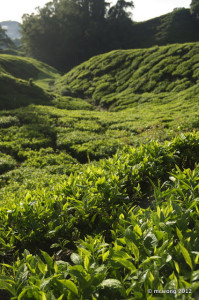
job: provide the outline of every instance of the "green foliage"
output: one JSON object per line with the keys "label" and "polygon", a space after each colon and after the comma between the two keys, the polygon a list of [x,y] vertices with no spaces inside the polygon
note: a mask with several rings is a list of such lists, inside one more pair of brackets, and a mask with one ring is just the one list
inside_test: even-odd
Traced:
{"label": "green foliage", "polygon": [[[24,57],[20,57],[17,53],[12,54],[14,55],[2,54],[0,56],[0,69],[3,73],[2,75],[9,76],[14,79],[14,77],[18,79],[22,79],[27,81],[27,85],[33,89],[34,84],[35,84],[47,91],[51,91],[53,85],[55,80],[60,76],[58,72],[53,68],[45,64],[35,60],[31,58]],[[13,88],[14,90],[14,85],[10,91],[10,95]],[[27,93],[25,90],[23,94]]]}
{"label": "green foliage", "polygon": [[30,58],[26,58],[13,55],[0,54],[0,80],[1,98],[0,109],[10,109],[17,108],[22,106],[26,106],[33,103],[38,104],[49,104],[53,98],[53,96],[43,90],[50,91],[55,80],[57,78],[60,76],[56,70],[49,66],[45,64]]}
{"label": "green foliage", "polygon": [[[172,294],[162,293],[163,299],[196,299],[198,295],[198,278],[199,249],[198,230],[199,167],[198,74],[198,44],[177,45],[140,50],[117,51],[96,57],[74,69],[56,83],[56,94],[51,94],[48,103],[52,106],[41,105],[40,98],[36,99],[40,105],[31,105],[10,110],[0,110],[0,255],[0,283],[1,295],[6,299],[103,299],[152,299],[157,297],[155,290],[177,290],[182,292]],[[29,66],[25,58],[21,61],[7,57],[2,68],[2,76],[28,87],[39,93],[34,96],[48,95],[31,81],[23,80],[16,65]],[[24,72],[24,76],[35,74],[32,78],[37,81],[40,66],[45,74],[45,65],[31,61],[31,68]],[[4,83],[2,100],[9,86]],[[57,77],[56,72],[44,80]],[[147,293],[148,289],[154,290],[152,294]],[[18,107],[23,97],[19,96]],[[93,110],[96,104],[100,110]],[[102,110],[103,106],[111,111]]]}
{"label": "green foliage", "polygon": [[[11,194],[7,194],[9,201],[4,203],[0,211],[1,258],[4,263],[1,268],[0,287],[9,292],[10,296],[25,299],[39,299],[53,297],[57,299],[106,299],[147,298],[147,289],[186,289],[191,300],[197,294],[198,262],[198,196],[198,180],[199,168],[194,164],[198,162],[198,133],[181,135],[163,145],[155,142],[141,146],[137,149],[129,147],[117,153],[114,157],[83,167],[80,171],[67,177],[51,175],[45,178],[49,171],[48,167],[64,165],[66,171],[68,163],[76,164],[75,160],[63,153],[55,153],[52,148],[42,149],[38,152],[30,150],[19,152],[20,157],[25,160],[20,169],[25,173],[25,167],[42,169],[43,173],[29,169],[25,183],[15,176]],[[62,124],[68,122],[64,111],[48,108],[50,120],[59,114]],[[24,247],[33,253],[32,255],[26,250],[20,259],[15,260],[14,256],[24,251]],[[182,171],[174,166],[178,165],[182,167],[193,168]],[[17,116],[19,121],[23,120],[22,109]],[[29,128],[27,133],[29,137],[36,132],[35,127],[32,133]],[[38,178],[42,178],[43,183],[34,183]],[[15,261],[9,266],[8,258]],[[21,130],[25,133],[26,127],[22,125]],[[82,111],[82,116],[87,117],[86,113]],[[73,112],[73,118],[79,113]],[[22,187],[16,185],[16,179]],[[73,250],[76,242],[77,250]],[[38,245],[42,252],[38,253]],[[38,134],[42,134],[40,127]],[[92,233],[93,236],[85,236]]]}
{"label": "green foliage", "polygon": [[[150,145],[142,146],[136,150],[132,148],[127,148],[122,152],[117,154],[113,159],[103,160],[98,163],[84,168],[82,173],[71,175],[67,180],[62,183],[62,178],[55,177],[58,183],[51,189],[51,185],[40,187],[40,183],[33,189],[20,182],[21,188],[17,187],[16,182],[13,191],[16,198],[13,203],[10,200],[9,207],[9,212],[3,209],[1,214],[4,226],[8,226],[12,223],[12,230],[20,233],[18,241],[18,246],[20,241],[21,247],[37,245],[37,238],[40,245],[55,241],[58,234],[67,237],[70,241],[78,236],[89,232],[90,228],[95,232],[101,232],[101,230],[108,230],[115,219],[121,202],[124,204],[138,203],[142,206],[146,206],[151,196],[152,188],[149,178],[156,183],[160,180],[164,180],[169,177],[165,172],[170,172],[174,168],[176,163],[184,164],[184,153],[180,151],[180,145],[179,140],[173,142],[162,146],[155,142]],[[37,153],[33,151],[21,153],[28,158],[24,163],[24,167],[40,168],[44,169],[51,166],[65,166],[66,173],[68,166],[72,169],[72,165],[77,162],[64,153],[55,156],[52,149],[42,149]],[[191,139],[197,143],[198,135],[187,135],[187,141]],[[27,193],[23,201],[19,200],[26,189]],[[198,159],[198,154],[193,158],[197,163]],[[44,205],[47,200],[49,202]],[[54,227],[58,228],[54,231]],[[51,180],[53,182],[53,176]]]}
{"label": "green foliage", "polygon": [[[199,261],[198,234],[198,184],[199,166],[193,170],[187,169],[183,171],[179,169],[173,171],[169,181],[165,182],[167,188],[154,186],[154,200],[149,208],[141,208],[132,204],[126,206],[123,199],[122,206],[116,206],[117,212],[112,224],[111,236],[105,238],[102,234],[95,236],[87,236],[77,242],[77,250],[65,254],[66,249],[59,250],[56,255],[52,257],[46,252],[42,251],[35,256],[25,249],[22,259],[15,260],[14,265],[2,264],[2,274],[0,280],[1,289],[7,290],[11,296],[23,299],[33,298],[38,299],[47,299],[51,297],[63,299],[125,299],[129,298],[148,299],[149,295],[147,291],[151,288],[154,294],[156,290],[176,290],[177,299],[195,299],[198,294],[198,265]],[[144,151],[141,147],[138,151],[128,149],[128,158],[126,150],[113,160],[104,161],[103,169],[92,167],[80,176],[86,176],[93,183],[93,172],[97,172],[98,178],[95,182],[95,188],[102,189],[107,182],[103,177],[102,172],[118,168],[123,176],[127,166],[123,166],[129,159],[134,161],[134,171]],[[32,207],[31,222],[24,223],[14,236],[19,240],[19,235],[24,225],[29,226],[38,213],[44,221],[44,205],[42,212],[39,202],[32,201],[30,193],[26,198],[28,206],[23,203],[20,208],[16,206],[15,211],[1,210],[1,216],[9,214],[10,222],[19,209],[23,210],[22,220]],[[79,209],[80,202],[73,200],[73,207],[70,196],[66,199],[72,204],[66,202],[63,207],[65,211],[73,208]],[[85,190],[83,185],[77,185],[76,176],[69,178],[68,184],[72,184],[73,188]],[[5,243],[3,236],[1,240],[5,252],[5,247],[12,249],[14,242],[14,238],[10,238],[10,243]],[[158,159],[157,146],[151,145],[147,149]],[[55,235],[60,229],[59,236],[63,229],[63,222],[62,229],[58,226],[48,234]],[[46,194],[45,206],[50,206],[49,195]],[[115,181],[113,175],[108,185],[113,185]],[[69,190],[69,186],[64,186],[65,196]],[[60,245],[56,243],[51,246],[59,249]],[[101,205],[98,199],[96,203],[99,209]],[[12,233],[7,233],[7,238],[12,237]],[[67,255],[67,261],[60,259]],[[57,210],[61,202],[56,201],[57,205]],[[62,235],[67,246],[66,236]],[[81,205],[86,201],[82,198]],[[49,211],[52,214],[53,205]],[[166,294],[163,299],[169,299]],[[114,163],[117,158],[118,166]],[[54,216],[51,214],[51,223]],[[107,235],[107,230],[103,233]],[[108,211],[107,207],[104,213]],[[36,229],[34,234],[36,238]]]}
{"label": "green foliage", "polygon": [[40,60],[44,61],[60,70],[65,71],[95,55],[115,49],[115,45],[121,48],[128,48],[129,35],[122,36],[122,32],[132,33],[132,22],[126,9],[133,6],[131,2],[118,0],[116,5],[110,8],[110,14],[107,6],[111,5],[103,0],[81,0],[69,1],[71,0],[57,1],[48,2],[43,8],[38,9],[37,14],[23,15],[22,32],[22,40],[27,54]]}
{"label": "green foliage", "polygon": [[156,45],[164,45],[176,43],[181,43],[198,41],[198,28],[199,24],[192,13],[192,10],[183,8],[178,8],[173,10],[173,12],[142,22],[135,23],[133,30],[133,40],[134,48],[141,48],[150,47]]}
{"label": "green foliage", "polygon": [[83,99],[89,99],[89,102],[100,107],[115,110],[120,110],[129,107],[134,107],[144,102],[160,101],[173,101],[180,98],[185,99],[192,97],[197,98],[198,90],[198,43],[176,45],[161,47],[154,47],[149,49],[137,50],[119,50],[93,57],[88,61],[75,68],[58,80],[55,86],[57,92],[61,93],[67,89],[74,97],[79,97]]}
{"label": "green foliage", "polygon": [[45,104],[49,103],[52,98],[49,94],[45,93],[42,89],[35,85],[31,85],[26,81],[4,74],[0,74],[0,87],[2,95],[1,98],[0,109],[10,109],[17,108],[22,106],[26,106],[33,103],[42,104],[40,103]]}
{"label": "green foliage", "polygon": [[10,48],[11,47],[15,48],[14,45],[13,41],[8,37],[4,29],[0,26],[0,49]]}
{"label": "green foliage", "polygon": [[4,153],[0,153],[0,174],[1,174],[7,171],[14,169],[16,165],[16,162],[11,156],[3,154]]}
{"label": "green foliage", "polygon": [[[22,27],[23,41],[27,54],[46,62],[63,71],[68,70],[95,55],[117,49],[133,49],[150,47],[156,45],[165,45],[173,43],[181,43],[198,41],[198,32],[199,24],[197,18],[198,1],[193,0],[189,9],[181,8],[174,9],[171,13],[143,22],[137,22],[133,23],[130,17],[133,6],[133,1],[118,0],[115,4],[111,6],[103,0],[89,0],[83,1],[77,0],[72,2],[68,0],[63,1],[53,1],[38,9],[37,14],[24,15]],[[59,35],[56,34],[59,30]]]}
{"label": "green foliage", "polygon": [[31,58],[15,56],[16,55],[11,55],[1,54],[0,57],[0,65],[1,67],[6,73],[18,78],[26,80],[32,79],[34,81],[42,77],[43,78],[49,78],[53,79],[57,77],[59,77],[59,73],[56,70],[49,66],[45,64]]}
{"label": "green foliage", "polygon": [[19,123],[19,121],[17,117],[15,116],[4,116],[0,117],[0,128],[7,128],[12,126],[20,124]]}
{"label": "green foliage", "polygon": [[199,15],[199,4],[198,0],[192,0],[190,6],[190,10],[193,15],[198,19]]}
{"label": "green foliage", "polygon": [[53,174],[55,173],[64,174],[69,174],[77,169],[78,169],[78,164],[77,160],[73,158],[68,154],[63,152],[59,153],[58,151],[56,152],[51,148],[42,148],[38,151],[31,150],[27,151],[23,151],[19,152],[19,157],[25,159],[25,161],[22,165],[22,167],[29,167],[33,168],[46,169],[49,173]]}
{"label": "green foliage", "polygon": [[53,106],[54,106],[61,109],[76,110],[92,110],[94,109],[93,105],[89,104],[87,101],[80,98],[75,98],[68,96],[63,96],[61,97],[57,96],[55,100],[52,101]]}

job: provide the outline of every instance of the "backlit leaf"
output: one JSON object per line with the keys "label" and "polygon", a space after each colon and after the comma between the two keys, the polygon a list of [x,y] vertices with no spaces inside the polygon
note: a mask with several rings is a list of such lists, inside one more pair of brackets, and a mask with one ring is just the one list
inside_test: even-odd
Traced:
{"label": "backlit leaf", "polygon": [[186,262],[190,267],[193,271],[193,267],[191,258],[187,249],[180,243],[179,242],[180,249],[183,256]]}
{"label": "backlit leaf", "polygon": [[103,288],[117,289],[121,289],[122,287],[122,285],[120,281],[116,279],[107,279],[103,281],[102,282],[99,286]]}
{"label": "backlit leaf", "polygon": [[63,284],[66,288],[76,295],[78,295],[78,291],[77,287],[73,282],[69,280],[64,279],[62,280],[58,280],[59,282]]}

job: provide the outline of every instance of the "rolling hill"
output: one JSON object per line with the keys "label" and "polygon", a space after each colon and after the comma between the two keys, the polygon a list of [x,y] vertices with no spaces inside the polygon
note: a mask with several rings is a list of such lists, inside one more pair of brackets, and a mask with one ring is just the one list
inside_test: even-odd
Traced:
{"label": "rolling hill", "polygon": [[199,88],[199,42],[131,50],[119,50],[94,57],[62,76],[49,66],[32,59],[0,54],[0,152],[0,294],[5,300],[14,299],[107,300],[154,299],[159,290],[165,292],[162,299],[197,299],[199,292],[199,244],[198,240],[199,216],[199,112],[198,92]]}
{"label": "rolling hill", "polygon": [[58,72],[54,69],[46,64],[42,63],[30,58],[26,58],[12,55],[2,54],[0,56],[0,84],[1,96],[0,109],[10,109],[28,105],[32,103],[43,104],[49,103],[52,98],[49,93],[45,92],[42,88],[48,90],[50,89],[49,85],[54,83],[55,78],[60,76]]}
{"label": "rolling hill", "polygon": [[177,99],[187,100],[189,99],[197,101],[198,97],[199,55],[199,43],[187,43],[185,44],[177,44],[159,47],[157,46],[147,49],[121,50],[116,50],[109,53],[97,56],[71,70],[71,71],[58,80],[55,85],[56,91],[63,95],[67,94],[84,99],[93,104],[102,108],[114,110],[120,110],[125,108],[134,107],[145,102],[151,102],[168,103]]}

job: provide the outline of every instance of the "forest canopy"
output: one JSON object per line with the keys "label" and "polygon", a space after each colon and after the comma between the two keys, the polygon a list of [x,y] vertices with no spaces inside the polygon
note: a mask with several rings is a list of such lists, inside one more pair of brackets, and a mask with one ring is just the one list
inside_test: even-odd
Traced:
{"label": "forest canopy", "polygon": [[130,39],[132,28],[132,21],[130,17],[132,9],[134,6],[132,1],[118,0],[114,7],[104,0],[54,0],[48,3],[42,8],[37,8],[37,13],[27,14],[23,15],[22,32],[22,40],[25,48],[26,54],[43,61],[53,66],[62,71],[68,70],[91,57],[95,55],[109,51],[117,48],[126,49],[130,47],[131,43]]}
{"label": "forest canopy", "polygon": [[199,0],[192,0],[191,4],[190,5],[191,13],[197,18],[199,18]]}

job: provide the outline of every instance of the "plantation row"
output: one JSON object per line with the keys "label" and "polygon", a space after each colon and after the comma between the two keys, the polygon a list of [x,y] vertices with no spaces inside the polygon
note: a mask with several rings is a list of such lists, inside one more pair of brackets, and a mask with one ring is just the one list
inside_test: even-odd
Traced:
{"label": "plantation row", "polygon": [[69,72],[62,76],[56,70],[49,66],[34,59],[3,54],[0,55],[0,78],[1,98],[0,109],[11,109],[32,104],[52,105],[58,108],[74,110],[85,110],[104,109],[112,111],[120,111],[127,108],[135,108],[144,103],[154,103],[159,104],[163,103],[176,102],[180,100],[184,102],[188,101],[197,102],[198,100],[199,54],[198,56],[199,43],[188,43],[184,44],[177,44],[159,47],[157,46],[147,49],[121,50],[117,50],[104,54],[96,56],[74,68]]}
{"label": "plantation row", "polygon": [[2,275],[0,282],[1,287],[7,291],[12,299],[139,299],[153,299],[154,295],[147,294],[147,289],[174,289],[185,290],[185,294],[162,295],[163,299],[194,299],[199,285],[198,281],[199,277],[198,266],[199,260],[198,225],[198,203],[199,191],[198,187],[199,169],[196,165],[199,155],[199,133],[193,133],[180,136],[163,145],[156,142],[135,148],[127,147],[111,158],[83,166],[82,169],[64,180],[52,177],[49,186],[43,187],[38,186],[31,190],[12,190],[13,195],[12,200],[8,198],[0,212],[0,223],[1,255],[3,264],[1,268]]}
{"label": "plantation row", "polygon": [[13,198],[12,190],[34,189],[38,184],[38,178],[43,178],[39,183],[40,187],[49,185],[52,177],[54,181],[61,176],[63,180],[72,172],[82,168],[81,163],[88,163],[93,160],[97,160],[111,156],[126,145],[130,145],[135,147],[142,143],[147,143],[154,139],[158,139],[159,141],[170,140],[181,132],[191,131],[198,128],[198,104],[194,101],[184,102],[181,99],[167,103],[147,103],[131,109],[119,112],[82,111],[78,110],[74,111],[70,110],[58,109],[51,106],[31,106],[14,110],[0,112],[0,182],[1,206],[6,201]]}
{"label": "plantation row", "polygon": [[[197,299],[199,287],[198,192],[199,167],[198,74],[198,43],[136,50],[116,51],[94,57],[62,76],[54,69],[33,59],[0,54],[0,85],[1,93],[0,116],[0,255],[0,294],[3,299],[42,300],[66,299],[99,300],[119,299]],[[167,290],[164,294],[157,294],[157,290]]]}
{"label": "plantation row", "polygon": [[[70,111],[47,106],[32,106],[10,111],[1,111],[0,116],[0,167],[1,205],[9,198],[13,197],[12,189],[34,189],[37,184],[37,178],[42,178],[40,186],[49,184],[51,176],[55,178],[63,175],[63,180],[72,172],[82,168],[80,163],[88,163],[92,160],[97,160],[111,156],[126,145],[138,146],[141,143],[147,143],[153,139],[158,139],[159,141],[170,140],[178,133],[185,131],[189,131],[198,128],[198,104],[194,102],[184,103],[180,101],[166,104],[143,105],[137,108],[115,113],[111,112],[83,111]],[[178,106],[182,109],[179,111]]]}
{"label": "plantation row", "polygon": [[159,47],[157,46],[147,49],[121,50],[117,50],[104,54],[96,56],[76,67],[66,74],[58,79],[55,84],[55,91],[63,95],[70,95],[81,98],[96,106],[102,107],[110,110],[117,111],[127,108],[136,106],[145,102],[168,102],[181,98],[184,100],[198,100],[198,95],[199,57],[198,53],[199,47],[199,43],[187,43],[185,44],[177,44]]}

